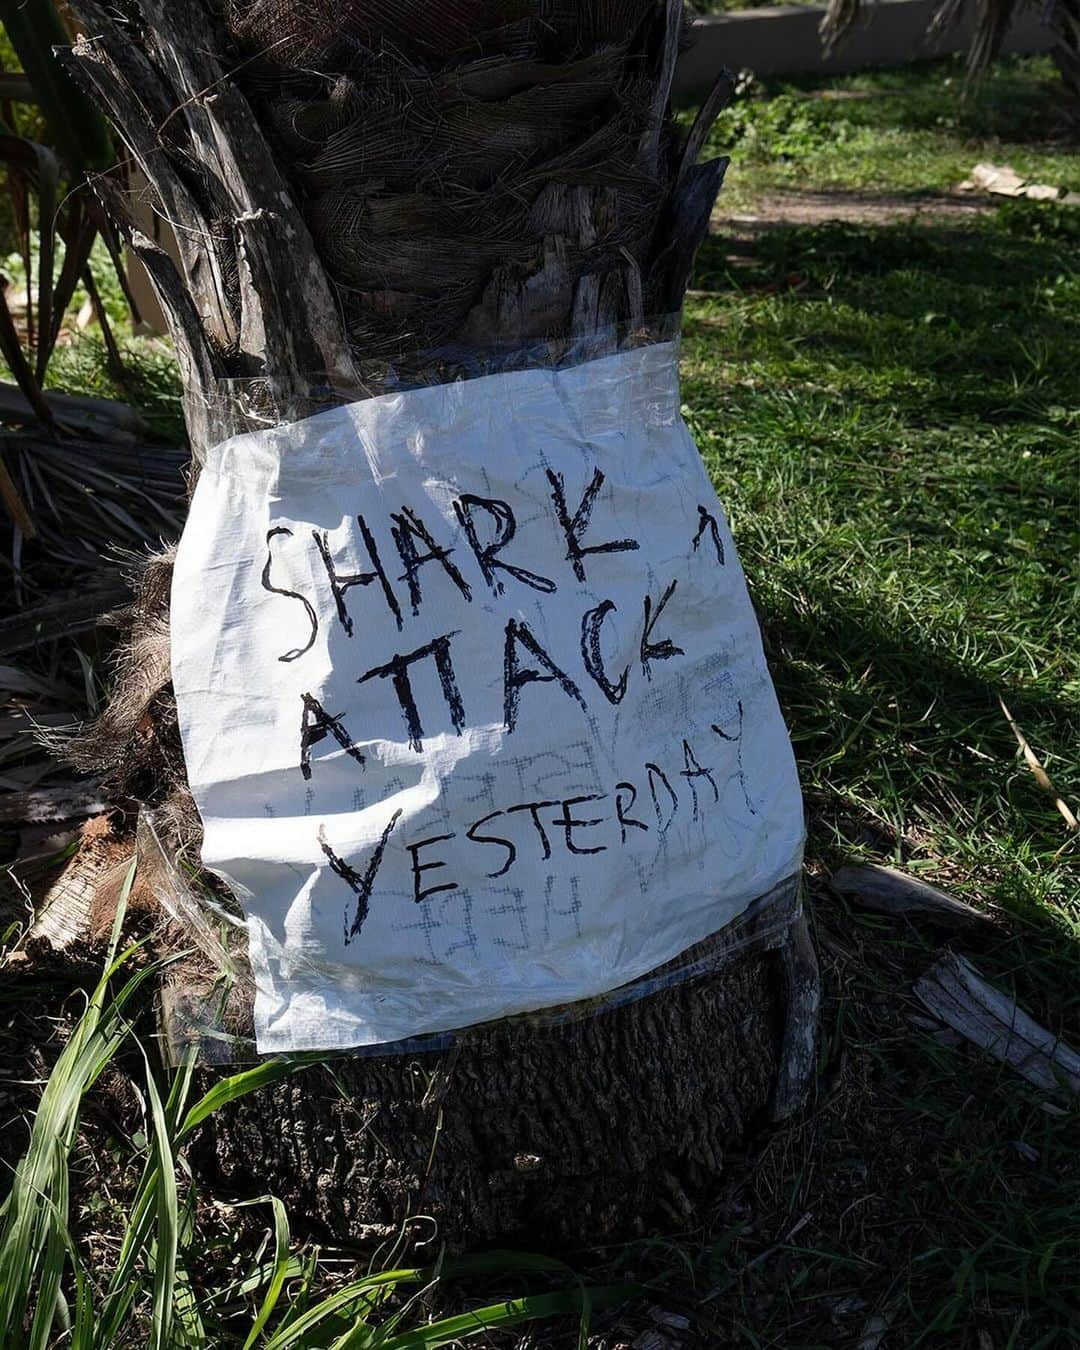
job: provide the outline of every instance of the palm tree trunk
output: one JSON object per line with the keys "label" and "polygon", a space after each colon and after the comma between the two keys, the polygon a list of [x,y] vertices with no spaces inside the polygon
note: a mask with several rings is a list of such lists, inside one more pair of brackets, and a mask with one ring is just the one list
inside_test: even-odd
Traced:
{"label": "palm tree trunk", "polygon": [[[354,398],[380,392],[389,378],[450,376],[477,353],[539,345],[588,354],[677,310],[726,165],[696,161],[725,89],[723,83],[685,136],[670,119],[670,91],[684,23],[681,0],[313,0],[125,0],[109,7],[73,0],[86,32],[67,59],[104,105],[178,233],[179,267],[141,236],[131,238],[157,289],[182,363],[194,472],[203,451],[250,419],[295,414],[326,386]],[[382,1237],[418,1211],[435,1216],[443,1237],[455,1243],[529,1230],[533,1240],[631,1230],[660,1208],[684,1216],[693,1197],[755,1127],[799,1104],[812,1072],[818,977],[802,920],[782,939],[753,935],[723,968],[597,1016],[544,1025],[519,1020],[481,1029],[438,1054],[343,1061],[254,1097],[218,1119],[199,1147],[202,1170],[233,1188],[273,1189],[290,1203],[293,1217],[344,1238]],[[117,796],[154,806],[182,832],[194,826],[167,677],[167,558],[147,569],[111,707],[75,751],[83,763],[109,772]]]}
{"label": "palm tree trunk", "polygon": [[1066,107],[1072,123],[1080,122],[1080,0],[1056,0],[1051,13],[1051,22],[1056,32],[1056,40],[1051,54],[1060,74],[1066,93]]}

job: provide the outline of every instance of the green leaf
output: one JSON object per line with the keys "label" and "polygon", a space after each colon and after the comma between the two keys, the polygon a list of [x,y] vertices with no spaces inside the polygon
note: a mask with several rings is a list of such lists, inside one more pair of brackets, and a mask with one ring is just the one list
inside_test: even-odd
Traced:
{"label": "green leaf", "polygon": [[153,1165],[156,1170],[157,1227],[153,1265],[152,1313],[152,1350],[169,1350],[175,1294],[179,1223],[179,1205],[174,1160],[167,1118],[149,1064],[146,1059],[148,1093],[154,1134]]}
{"label": "green leaf", "polygon": [[188,1112],[181,1129],[178,1142],[186,1142],[195,1128],[211,1115],[233,1101],[293,1075],[326,1059],[322,1052],[263,1061],[254,1067],[217,1082]]}
{"label": "green leaf", "polygon": [[461,1339],[534,1320],[572,1313],[587,1313],[587,1309],[602,1309],[627,1301],[641,1292],[635,1285],[606,1286],[522,1297],[484,1307],[395,1335],[385,1340],[378,1338],[372,1343],[381,1350],[432,1350]]}
{"label": "green leaf", "polygon": [[[109,979],[138,948],[133,946],[111,962],[48,1079],[35,1117],[29,1148],[17,1167],[10,1194],[3,1205],[3,1228],[0,1234],[0,1346],[21,1345],[23,1321],[27,1308],[36,1307],[32,1343],[36,1345],[46,1322],[51,1325],[56,1301],[44,1296],[57,1285],[58,1219],[66,1222],[68,1202],[68,1157],[75,1137],[82,1098],[130,1033],[123,1010],[144,982],[160,971],[160,964],[151,964],[131,977],[107,1007],[103,1006]],[[35,1289],[42,1294],[35,1304]]]}
{"label": "green leaf", "polygon": [[[363,1303],[365,1314],[376,1303],[380,1292],[388,1287],[393,1288],[402,1283],[414,1283],[422,1278],[423,1272],[418,1270],[394,1270],[364,1277],[347,1285],[302,1314],[287,1326],[282,1328],[266,1342],[265,1350],[287,1350],[291,1347],[309,1347],[315,1344],[307,1339],[308,1333],[328,1318],[351,1308],[358,1303]],[[359,1317],[355,1326],[360,1327],[362,1323]]]}
{"label": "green leaf", "polygon": [[276,1196],[268,1195],[244,1204],[270,1203],[273,1212],[275,1245],[273,1269],[269,1285],[254,1323],[243,1345],[243,1350],[251,1350],[265,1327],[275,1307],[292,1264],[290,1260],[290,1230],[287,1215],[283,1204]]}

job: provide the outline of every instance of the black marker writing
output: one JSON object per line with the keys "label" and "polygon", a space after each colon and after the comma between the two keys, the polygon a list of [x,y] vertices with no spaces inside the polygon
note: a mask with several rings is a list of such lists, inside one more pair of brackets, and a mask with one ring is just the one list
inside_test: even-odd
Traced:
{"label": "black marker writing", "polygon": [[292,662],[310,650],[314,643],[318,632],[318,620],[314,608],[305,596],[297,592],[273,585],[270,578],[272,559],[271,540],[280,535],[292,537],[293,531],[285,527],[277,527],[267,531],[266,540],[268,548],[266,561],[261,576],[261,585],[269,592],[300,601],[304,607],[311,626],[310,636],[305,646],[295,649],[277,658],[281,662]]}
{"label": "black marker writing", "polygon": [[[520,582],[542,593],[550,594],[556,591],[555,582],[496,557],[514,539],[517,527],[515,516],[509,505],[501,500],[481,497],[471,494],[464,494],[454,502],[454,511],[480,567],[485,579],[496,595],[502,595],[504,591],[503,581],[496,574],[496,569],[501,569]],[[486,544],[481,544],[473,514],[474,508],[484,511],[494,519],[496,527],[495,539]]]}
{"label": "black marker writing", "polygon": [[391,678],[408,730],[410,747],[418,753],[422,752],[423,729],[415,699],[409,674],[409,666],[433,656],[442,691],[455,729],[460,736],[465,724],[465,711],[457,685],[450,652],[450,640],[457,634],[451,633],[438,638],[409,654],[394,656],[390,662],[369,671],[360,677],[356,683],[363,683],[374,678]]}
{"label": "black marker writing", "polygon": [[[627,838],[626,827],[633,827],[648,832],[648,826],[644,823],[630,817],[627,813],[634,807],[638,794],[636,787],[628,781],[623,781],[617,784],[615,796],[616,814],[620,828],[621,842],[625,845]],[[631,793],[629,801],[624,804],[622,795],[624,791]]]}
{"label": "black marker writing", "polygon": [[[512,619],[507,623],[504,662],[504,719],[507,730],[513,733],[517,724],[521,688],[532,682],[555,682],[587,712],[588,708],[578,687],[552,660],[523,621]],[[520,642],[549,673],[544,674],[538,669],[519,666],[517,648]]]}
{"label": "black marker writing", "polygon": [[[655,764],[650,762],[645,765],[647,772],[649,786],[657,818],[659,831],[662,836],[670,826],[678,808],[678,796],[664,772]],[[657,778],[661,782],[669,795],[671,811],[668,819],[664,821],[660,803],[657,793]]]}
{"label": "black marker writing", "polygon": [[[391,513],[391,519],[396,523],[391,531],[405,571],[401,579],[408,582],[413,615],[418,615],[422,596],[418,571],[425,563],[438,562],[466,599],[471,601],[471,588],[449,556],[454,550],[438,545],[420,517],[407,506],[399,513]],[[428,551],[422,554],[417,549],[417,539],[423,543]]]}
{"label": "black marker writing", "polygon": [[712,729],[722,740],[736,744],[737,752],[737,775],[746,805],[751,814],[757,815],[757,810],[750,798],[743,760],[743,745],[744,713],[743,704],[740,699],[737,704],[738,714],[738,731],[734,736],[725,732],[718,726],[712,723]]}
{"label": "black marker writing", "polygon": [[550,842],[538,814],[539,810],[559,805],[557,801],[542,801],[517,805],[507,809],[507,815],[522,812],[529,812],[534,826],[540,838],[543,850],[543,860],[548,860],[551,856],[551,849]]}
{"label": "black marker writing", "polygon": [[353,637],[354,625],[345,603],[345,595],[354,586],[368,586],[378,578],[381,585],[384,597],[400,631],[403,626],[402,616],[398,602],[382,564],[376,542],[362,515],[357,515],[357,521],[373,567],[373,571],[348,574],[338,573],[329,545],[327,532],[312,532],[326,571],[335,601],[339,618],[347,636]]}
{"label": "black marker writing", "polygon": [[587,828],[604,823],[604,818],[581,819],[574,816],[572,810],[574,806],[593,801],[605,801],[605,794],[592,794],[568,799],[561,802],[562,813],[553,819],[551,823],[564,829],[566,847],[570,853],[578,855],[588,855],[606,851],[606,846],[580,847],[574,843],[572,831],[576,828]]}
{"label": "black marker writing", "polygon": [[365,766],[365,759],[349,735],[341,719],[326,712],[322,704],[310,694],[301,695],[303,707],[300,742],[300,769],[305,780],[310,780],[312,775],[310,747],[319,743],[330,733],[345,752],[361,766]]}
{"label": "black marker writing", "polygon": [[363,874],[359,873],[334,852],[328,841],[325,826],[319,826],[318,840],[333,872],[344,880],[357,897],[357,907],[351,926],[346,925],[344,939],[346,947],[360,933],[369,913],[371,895],[375,879],[383,858],[388,840],[403,812],[399,809],[388,822]]}
{"label": "black marker writing", "polygon": [[683,744],[684,761],[685,767],[679,774],[689,782],[693,801],[693,819],[699,819],[699,803],[695,783],[695,779],[703,777],[707,779],[714,791],[714,803],[719,801],[719,790],[709,768],[700,765],[691,748],[688,741],[684,739]]}
{"label": "black marker writing", "polygon": [[667,660],[684,653],[682,649],[674,645],[670,639],[663,639],[655,643],[652,638],[652,631],[677,587],[677,580],[673,580],[664,592],[654,611],[651,596],[647,595],[644,600],[644,628],[640,648],[640,658],[643,670],[647,678],[651,680],[652,676],[650,666],[651,660]]}
{"label": "black marker writing", "polygon": [[699,505],[698,509],[699,517],[699,527],[693,541],[693,550],[697,552],[706,530],[710,531],[719,564],[723,565],[725,561],[725,553],[723,541],[716,518],[703,507]]}
{"label": "black marker writing", "polygon": [[504,837],[492,834],[479,834],[480,829],[490,821],[504,814],[503,810],[497,810],[477,821],[466,831],[466,837],[473,842],[502,846],[507,852],[507,857],[503,866],[498,870],[487,874],[489,878],[496,878],[506,874],[515,861],[517,854],[516,848],[512,842]]}
{"label": "black marker writing", "polygon": [[419,859],[420,850],[454,838],[454,833],[427,838],[406,846],[411,856],[415,903],[419,904],[437,894],[458,889],[457,883],[453,882],[422,888],[421,879],[423,873],[444,868],[446,864],[443,860],[420,864]]}
{"label": "black marker writing", "polygon": [[549,469],[546,473],[552,488],[552,497],[558,519],[567,540],[567,559],[571,562],[575,575],[583,583],[587,579],[582,559],[589,555],[638,550],[640,544],[630,539],[616,540],[590,546],[583,546],[580,537],[588,527],[598,492],[606,479],[604,473],[597,468],[573,516],[569,515],[565,494],[565,484],[562,476]]}
{"label": "black marker writing", "polygon": [[600,644],[600,632],[603,621],[607,614],[616,610],[614,602],[606,599],[597,607],[587,612],[582,619],[581,640],[582,657],[587,671],[610,702],[615,705],[620,704],[626,693],[629,675],[629,666],[625,669],[617,684],[612,684],[605,673]]}

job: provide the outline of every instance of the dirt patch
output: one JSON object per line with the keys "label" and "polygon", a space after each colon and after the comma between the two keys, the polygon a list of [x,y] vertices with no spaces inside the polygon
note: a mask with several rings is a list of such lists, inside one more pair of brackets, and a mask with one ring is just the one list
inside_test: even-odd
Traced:
{"label": "dirt patch", "polygon": [[721,209],[713,215],[713,228],[738,237],[752,238],[768,230],[783,227],[821,225],[836,222],[879,226],[911,221],[958,222],[973,220],[993,213],[997,204],[986,199],[957,193],[887,194],[837,190],[814,192],[789,191],[766,194],[756,200],[754,211],[727,212]]}

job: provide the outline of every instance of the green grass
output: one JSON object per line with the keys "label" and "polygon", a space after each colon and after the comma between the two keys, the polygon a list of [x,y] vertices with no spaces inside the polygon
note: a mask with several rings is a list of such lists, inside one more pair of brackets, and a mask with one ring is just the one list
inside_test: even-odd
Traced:
{"label": "green grass", "polygon": [[1021,862],[1045,859],[1035,889],[1047,896],[1064,880],[1063,821],[1017,756],[997,695],[1003,695],[1066,799],[1080,799],[1075,713],[1080,686],[1076,636],[1077,458],[1080,418],[1076,368],[1080,344],[1080,217],[1070,209],[1024,204],[974,228],[833,226],[779,230],[761,239],[750,267],[731,268],[719,238],[704,249],[686,322],[684,396],[697,441],[730,508],[744,561],[776,646],[782,691],[811,792],[835,797],[980,873]]}
{"label": "green grass", "polygon": [[[1080,551],[1080,210],[1051,204],[1007,203],[974,220],[766,228],[739,245],[720,224],[700,256],[684,335],[684,410],[731,516],[800,764],[807,800],[815,924],[826,977],[826,1035],[817,1103],[808,1121],[770,1143],[721,1205],[714,1229],[682,1245],[696,1263],[692,1288],[674,1269],[668,1276],[690,1301],[711,1286],[711,1343],[800,1347],[855,1344],[874,1315],[891,1324],[890,1346],[1075,1346],[1080,1318],[1080,1187],[1075,1158],[1076,1111],[1049,1115],[1035,1093],[994,1064],[912,1028],[911,981],[939,956],[946,935],[850,910],[820,883],[836,864],[856,857],[897,863],[995,913],[992,933],[955,940],[983,971],[1074,1044],[1080,1040],[1080,916],[1075,837],[1022,760],[998,700],[1003,697],[1064,798],[1080,810],[1077,558]],[[1034,145],[1037,61],[997,68],[976,109],[946,99],[946,66],[843,81],[848,88],[902,87],[896,98],[833,104],[796,95],[729,113],[717,146],[742,122],[729,181],[740,211],[780,188],[944,190],[980,158],[1011,163],[1050,182],[1080,183],[1075,149]]]}
{"label": "green grass", "polygon": [[1047,57],[1005,58],[968,89],[962,58],[828,79],[756,79],[735,104],[721,115],[709,139],[710,151],[733,155],[733,167],[724,195],[724,210],[743,209],[765,192],[798,190],[914,194],[947,192],[966,178],[975,163],[984,160],[1012,166],[1032,179],[1080,192],[1080,166],[1075,147],[1053,138],[1063,118],[1055,70]]}
{"label": "green grass", "polygon": [[117,399],[138,409],[144,417],[153,436],[175,444],[182,444],[186,435],[183,417],[181,378],[171,344],[167,339],[125,336],[123,329],[118,327],[117,340],[124,366],[124,378],[118,378],[108,371],[104,344],[96,328],[81,333],[68,344],[57,346],[50,362],[45,383],[46,388],[96,397]]}

